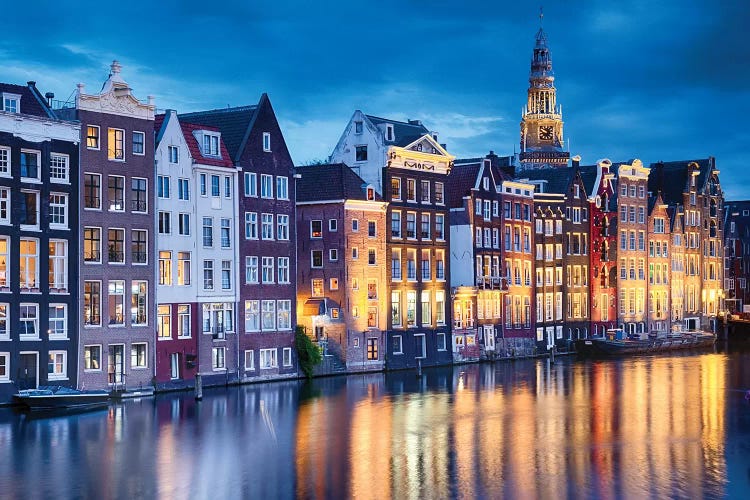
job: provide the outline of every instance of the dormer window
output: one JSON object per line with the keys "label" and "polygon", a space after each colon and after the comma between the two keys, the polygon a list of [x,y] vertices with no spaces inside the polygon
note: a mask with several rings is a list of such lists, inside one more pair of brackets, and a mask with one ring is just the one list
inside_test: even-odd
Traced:
{"label": "dormer window", "polygon": [[368,201],[374,201],[375,199],[375,191],[373,187],[368,186],[366,190],[366,196]]}
{"label": "dormer window", "polygon": [[2,101],[3,107],[3,111],[11,113],[20,113],[20,100],[21,96],[16,94],[3,93],[3,97]]}
{"label": "dormer window", "polygon": [[387,124],[386,127],[386,140],[389,141],[394,141],[394,129],[392,124]]}
{"label": "dormer window", "polygon": [[219,136],[215,134],[203,133],[203,155],[208,156],[220,156],[219,149]]}

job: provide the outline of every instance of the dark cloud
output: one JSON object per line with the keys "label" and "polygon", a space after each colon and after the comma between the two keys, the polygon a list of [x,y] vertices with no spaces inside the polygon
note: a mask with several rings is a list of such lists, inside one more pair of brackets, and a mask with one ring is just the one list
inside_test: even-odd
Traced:
{"label": "dark cloud", "polygon": [[[0,45],[0,80],[9,81],[36,79],[40,87],[66,97],[80,80],[97,89],[105,77],[112,57],[123,61],[125,75],[139,96],[155,93],[158,105],[186,111],[256,102],[261,92],[268,92],[284,126],[295,160],[326,157],[354,109],[401,118],[423,117],[428,127],[436,128],[453,153],[463,156],[481,155],[491,149],[507,155],[517,148],[520,111],[525,102],[531,48],[539,23],[537,7],[521,2],[382,0],[378,2],[234,0],[211,4],[181,0],[159,2],[98,3],[44,1],[38,11],[60,20],[30,31],[26,23],[6,23]],[[549,38],[557,77],[558,101],[563,105],[566,133],[573,151],[591,162],[603,156],[619,160],[635,157],[650,161],[716,156],[728,194],[735,197],[750,197],[743,159],[748,133],[742,121],[750,112],[750,44],[746,43],[747,0],[664,0],[575,0],[545,4],[544,28]],[[4,5],[6,19],[22,19],[24,4]]]}

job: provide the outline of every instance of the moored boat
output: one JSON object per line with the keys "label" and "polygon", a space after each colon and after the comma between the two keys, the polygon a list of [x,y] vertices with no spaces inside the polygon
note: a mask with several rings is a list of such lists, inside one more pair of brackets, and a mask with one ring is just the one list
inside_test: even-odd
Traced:
{"label": "moored boat", "polygon": [[76,409],[94,408],[109,405],[109,393],[106,391],[93,391],[91,390],[83,391],[61,386],[41,386],[37,389],[21,390],[13,396],[15,401],[31,411],[45,410]]}
{"label": "moored boat", "polygon": [[676,332],[663,336],[650,336],[646,339],[630,336],[619,335],[616,331],[609,331],[607,337],[602,337],[577,340],[575,344],[576,351],[579,355],[592,357],[629,355],[640,354],[648,354],[667,351],[698,348],[712,346],[716,340],[716,334],[701,332]]}

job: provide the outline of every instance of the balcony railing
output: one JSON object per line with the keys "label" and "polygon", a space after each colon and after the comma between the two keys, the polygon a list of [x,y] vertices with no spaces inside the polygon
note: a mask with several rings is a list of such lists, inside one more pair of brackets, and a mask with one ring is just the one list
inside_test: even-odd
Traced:
{"label": "balcony railing", "polygon": [[137,212],[146,212],[147,210],[147,202],[144,200],[132,200],[131,203],[131,207],[132,211]]}
{"label": "balcony railing", "polygon": [[135,263],[146,263],[147,261],[146,256],[147,256],[146,252],[132,252],[132,262]]}

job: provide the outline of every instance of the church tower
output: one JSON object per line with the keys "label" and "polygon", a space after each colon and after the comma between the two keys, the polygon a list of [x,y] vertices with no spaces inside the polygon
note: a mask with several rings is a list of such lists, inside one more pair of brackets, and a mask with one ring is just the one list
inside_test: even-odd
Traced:
{"label": "church tower", "polygon": [[556,90],[554,84],[554,73],[546,35],[541,25],[543,14],[540,12],[540,27],[536,35],[530,74],[527,104],[522,111],[522,120],[520,124],[520,170],[543,168],[551,168],[567,166],[570,155],[564,148],[562,112],[561,106],[556,103]]}

